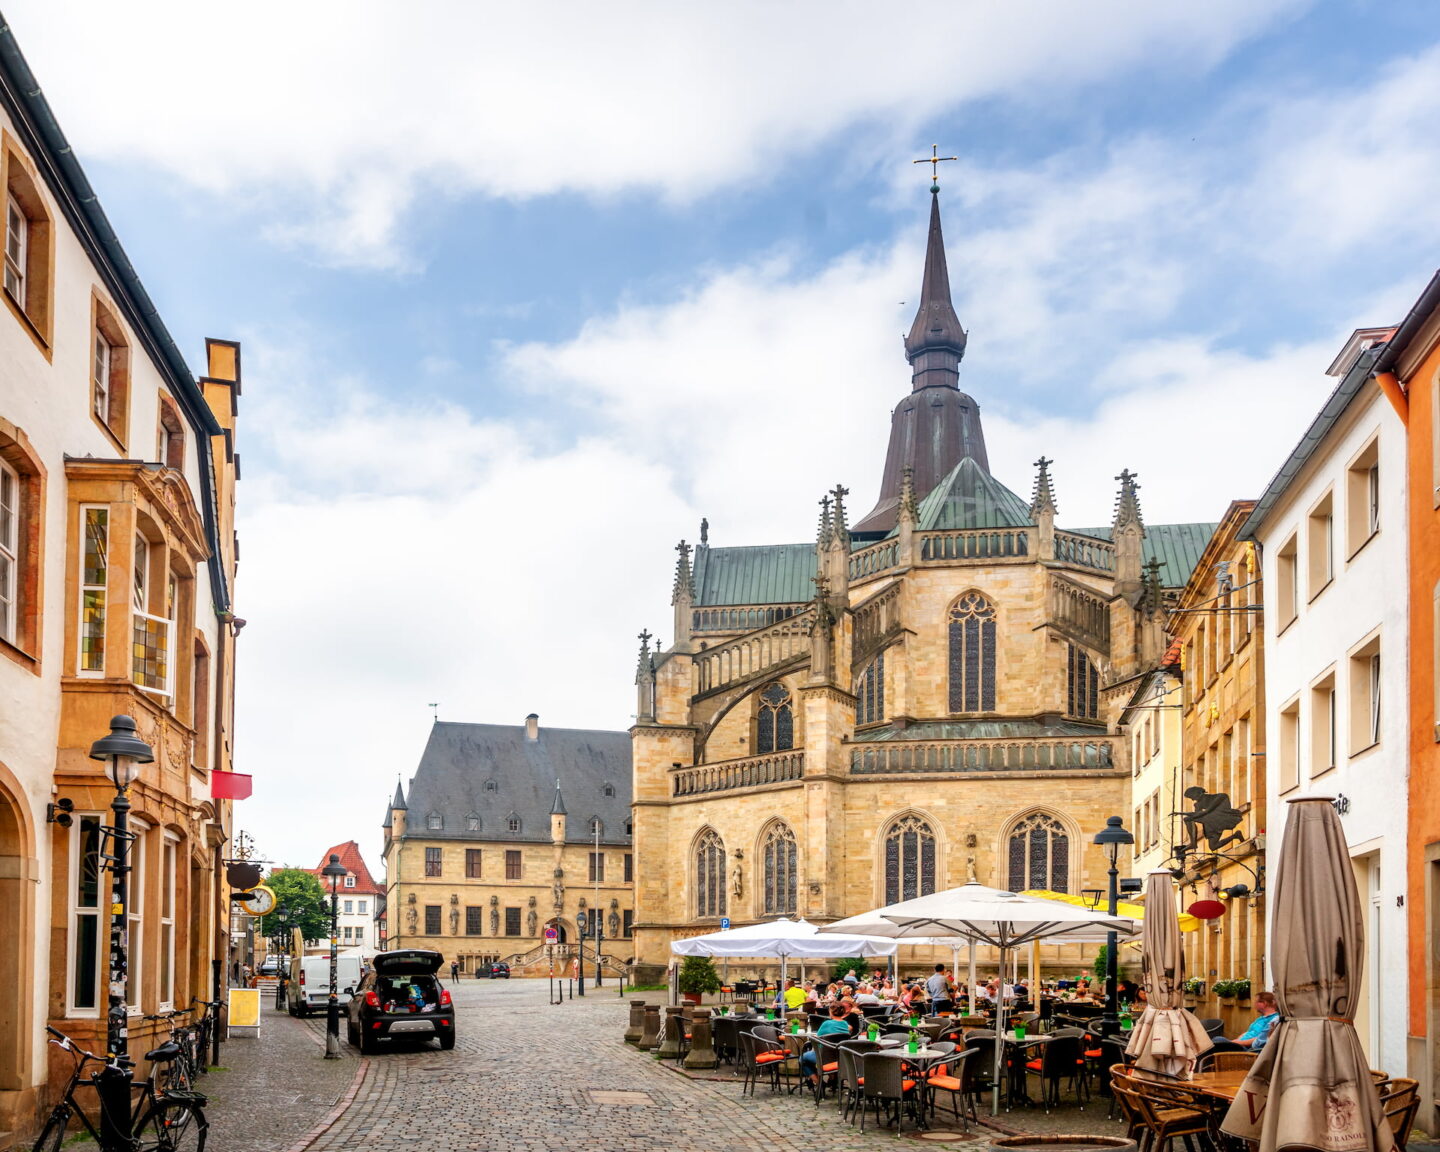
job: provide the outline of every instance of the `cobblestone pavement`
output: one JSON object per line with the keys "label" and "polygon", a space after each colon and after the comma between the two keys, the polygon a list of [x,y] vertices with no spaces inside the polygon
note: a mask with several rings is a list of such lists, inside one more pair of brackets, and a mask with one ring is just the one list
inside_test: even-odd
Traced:
{"label": "cobblestone pavement", "polygon": [[208,1098],[206,1113],[211,1125],[206,1148],[221,1152],[283,1152],[305,1136],[351,1088],[359,1066],[355,1051],[342,1042],[342,1060],[324,1061],[324,1017],[301,1021],[266,1006],[259,1039],[234,1038],[222,1044],[220,1068],[203,1076],[197,1086]]}
{"label": "cobblestone pavement", "polygon": [[[457,1150],[548,1152],[558,1146],[583,1146],[587,1152],[816,1152],[862,1152],[895,1143],[895,1133],[872,1129],[864,1133],[842,1120],[832,1101],[817,1109],[809,1096],[773,1095],[763,1088],[748,1098],[723,1070],[716,1079],[689,1079],[619,1040],[628,1020],[628,1003],[608,987],[583,999],[549,1006],[544,981],[464,981],[452,989],[457,1007],[457,1047],[445,1053],[435,1045],[384,1052],[366,1061],[363,1081],[352,1103],[306,1152],[362,1148],[370,1152]],[[1101,1105],[1085,1112],[1087,1131],[1111,1131]],[[217,1152],[232,1152],[228,1144],[212,1143]],[[971,1147],[985,1138],[973,1133]]]}

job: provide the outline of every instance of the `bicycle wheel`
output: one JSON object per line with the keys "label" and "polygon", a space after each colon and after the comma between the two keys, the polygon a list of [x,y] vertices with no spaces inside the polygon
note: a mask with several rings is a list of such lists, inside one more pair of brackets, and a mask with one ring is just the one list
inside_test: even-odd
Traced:
{"label": "bicycle wheel", "polygon": [[138,1152],[204,1152],[208,1129],[208,1122],[201,1107],[195,1101],[180,1099],[167,1099],[159,1098],[135,1129]]}
{"label": "bicycle wheel", "polygon": [[54,1110],[32,1147],[32,1152],[57,1152],[62,1146],[70,1117],[70,1109],[62,1104]]}

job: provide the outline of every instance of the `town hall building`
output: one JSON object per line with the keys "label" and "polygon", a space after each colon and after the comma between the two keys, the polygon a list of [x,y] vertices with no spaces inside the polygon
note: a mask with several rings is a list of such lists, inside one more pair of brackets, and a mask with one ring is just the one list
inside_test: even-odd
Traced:
{"label": "town hall building", "polygon": [[887,458],[874,507],[852,520],[850,492],[839,484],[821,500],[816,540],[786,545],[716,546],[703,522],[697,547],[681,542],[673,586],[673,646],[654,652],[642,633],[633,742],[636,959],[643,965],[667,965],[673,939],[784,914],[825,922],[974,879],[1000,888],[1078,892],[1102,887],[1107,863],[1091,840],[1109,816],[1129,813],[1130,743],[1117,730],[1120,710],[1165,651],[1165,615],[1212,535],[1212,524],[1145,525],[1135,475],[1120,467],[1114,517],[1106,527],[1061,528],[1050,460],[1038,460],[1027,500],[993,474],[976,399],[961,390],[959,373],[968,338],[951,303],[937,188],[933,186],[921,303],[904,345],[913,385],[893,412]]}

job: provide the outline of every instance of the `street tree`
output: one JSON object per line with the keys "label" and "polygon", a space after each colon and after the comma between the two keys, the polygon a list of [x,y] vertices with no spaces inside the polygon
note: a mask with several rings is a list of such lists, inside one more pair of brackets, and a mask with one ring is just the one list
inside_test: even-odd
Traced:
{"label": "street tree", "polygon": [[329,939],[330,923],[329,899],[325,889],[318,878],[308,871],[294,868],[280,868],[271,872],[264,883],[276,893],[276,909],[258,925],[258,933],[265,937],[274,937],[282,934],[277,915],[284,910],[288,915],[288,922],[283,934],[287,935],[291,929],[298,928],[307,944]]}

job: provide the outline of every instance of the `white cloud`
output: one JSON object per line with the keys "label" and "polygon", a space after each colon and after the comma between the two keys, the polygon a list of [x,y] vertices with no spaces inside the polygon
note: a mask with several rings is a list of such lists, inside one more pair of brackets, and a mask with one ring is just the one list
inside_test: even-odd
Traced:
{"label": "white cloud", "polygon": [[425,2],[408,5],[403,16],[378,0],[314,0],[302,4],[257,0],[242,11],[172,0],[105,6],[78,0],[16,0],[6,10],[41,83],[82,156],[148,162],[185,182],[223,194],[284,194],[306,205],[299,218],[286,203],[271,235],[315,245],[338,261],[393,264],[403,260],[392,239],[396,218],[422,189],[518,198],[564,191],[603,195],[642,188],[681,202],[763,174],[848,127],[884,122],[891,148],[934,113],[982,98],[1065,99],[1073,89],[1131,69],[1204,71],[1241,41],[1301,6],[1301,0],[1216,0],[1204,5],[1153,4],[1147,0],[1043,0],[1007,5],[932,0],[899,5],[742,2],[711,6],[646,3],[513,5]]}

